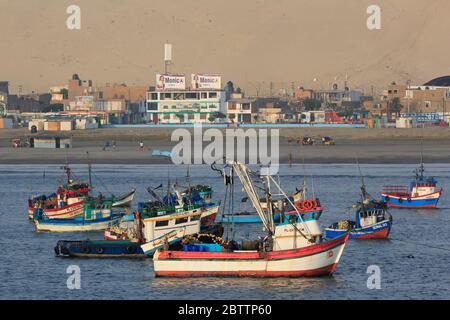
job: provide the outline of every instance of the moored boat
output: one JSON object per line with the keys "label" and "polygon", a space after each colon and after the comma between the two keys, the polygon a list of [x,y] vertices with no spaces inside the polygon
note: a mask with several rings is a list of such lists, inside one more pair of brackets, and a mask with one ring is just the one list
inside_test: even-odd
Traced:
{"label": "moored boat", "polygon": [[[208,246],[205,247],[206,251],[157,250],[154,256],[154,269],[156,277],[236,276],[277,277],[323,276],[332,274],[335,270],[342,254],[349,236],[347,233],[333,240],[325,239],[314,214],[308,213],[310,220],[305,221],[298,209],[286,195],[277,182],[270,176],[264,176],[266,204],[264,209],[250,176],[255,176],[245,165],[235,162],[230,162],[231,170],[230,174],[225,181],[232,181],[231,177],[236,173],[261,220],[268,235],[264,238],[247,242],[246,246],[239,246],[234,242],[229,242],[226,246],[214,247],[214,250],[208,250]],[[295,213],[290,213],[279,223],[275,223],[273,217],[275,204],[282,206],[288,202]],[[281,201],[272,198],[273,191],[270,186],[272,182],[284,197]],[[284,209],[280,212],[289,212]]]}
{"label": "moored boat", "polygon": [[139,242],[135,242],[128,240],[117,240],[113,241],[97,240],[90,240],[72,241],[60,240],[55,247],[55,254],[59,257],[71,257],[94,258],[145,258],[147,257],[142,250]]}
{"label": "moored boat", "polygon": [[84,211],[82,216],[71,219],[49,219],[44,215],[42,211],[36,214],[36,212],[34,221],[37,231],[54,232],[66,232],[89,231],[101,231],[118,224],[123,214],[119,213],[113,213],[111,207],[111,203],[108,204],[103,202],[89,201],[84,202]]}
{"label": "moored boat", "polygon": [[424,177],[424,165],[422,160],[418,169],[416,169],[415,179],[411,182],[409,186],[384,186],[383,190],[381,193],[381,200],[387,203],[388,207],[402,209],[435,209],[440,199],[443,189],[437,189],[437,181],[432,177]]}
{"label": "moored boat", "polygon": [[383,201],[378,201],[373,198],[367,193],[363,177],[362,176],[361,195],[361,201],[360,201],[353,205],[355,212],[355,221],[347,220],[339,221],[324,229],[326,237],[331,238],[339,237],[348,232],[350,232],[350,239],[387,239],[389,236],[393,220],[391,215],[387,211],[387,204]]}

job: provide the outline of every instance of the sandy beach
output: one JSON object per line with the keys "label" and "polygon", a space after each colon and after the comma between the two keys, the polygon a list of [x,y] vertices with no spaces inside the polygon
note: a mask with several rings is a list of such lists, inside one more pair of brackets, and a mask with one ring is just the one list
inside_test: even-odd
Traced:
{"label": "sandy beach", "polygon": [[[425,162],[430,163],[450,163],[450,129],[446,128],[414,129],[363,129],[338,128],[282,128],[280,132],[280,141],[279,146],[281,163],[288,163],[291,156],[293,163],[354,163],[356,157],[362,163],[416,163],[420,160],[421,141],[423,136],[423,147]],[[64,163],[67,157],[69,162],[83,164],[88,162],[87,152],[92,163],[103,164],[136,164],[169,163],[168,159],[152,157],[150,153],[154,150],[171,150],[176,143],[171,141],[171,134],[173,129],[163,128],[135,128],[131,129],[102,129],[59,133],[58,135],[72,137],[73,145],[72,149],[37,149],[23,148],[15,149],[11,147],[11,138],[24,138],[32,135],[25,129],[0,130],[0,164],[53,164]],[[323,136],[332,136],[336,142],[336,146],[323,146],[319,144],[312,146],[301,146],[296,141],[305,135],[314,137],[317,141]],[[116,140],[117,149],[103,151],[103,147],[106,140]],[[144,141],[144,151],[139,150],[139,140]]]}

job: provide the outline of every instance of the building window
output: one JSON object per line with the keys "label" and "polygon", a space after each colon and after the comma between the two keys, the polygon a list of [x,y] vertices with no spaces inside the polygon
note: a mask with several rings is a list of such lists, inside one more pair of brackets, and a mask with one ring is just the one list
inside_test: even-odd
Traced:
{"label": "building window", "polygon": [[198,93],[196,92],[187,92],[186,95],[186,99],[198,99]]}
{"label": "building window", "polygon": [[169,106],[168,105],[164,105],[163,108],[164,109],[169,109]]}
{"label": "building window", "polygon": [[150,102],[152,103],[148,103],[148,108],[146,109],[151,110],[157,110],[158,108],[158,104],[154,102]]}
{"label": "building window", "polygon": [[185,98],[185,97],[184,93],[175,93],[174,96],[174,100],[184,100]]}
{"label": "building window", "polygon": [[194,120],[194,114],[188,114],[188,120]]}
{"label": "building window", "polygon": [[201,114],[200,115],[200,119],[202,120],[206,120],[207,118],[207,114],[203,113]]}
{"label": "building window", "polygon": [[151,95],[151,100],[158,100],[158,93],[151,93],[151,94],[150,97]]}
{"label": "building window", "polygon": [[249,103],[245,103],[243,104],[242,105],[242,109],[245,110],[250,110],[250,104]]}
{"label": "building window", "polygon": [[207,93],[208,92],[202,92],[201,95],[201,99],[207,99],[208,98]]}
{"label": "building window", "polygon": [[172,105],[172,109],[177,109],[177,106],[176,105]]}
{"label": "building window", "polygon": [[209,98],[217,98],[218,95],[217,92],[210,92],[209,94]]}
{"label": "building window", "polygon": [[164,120],[170,120],[170,115],[169,114],[165,114],[163,117]]}

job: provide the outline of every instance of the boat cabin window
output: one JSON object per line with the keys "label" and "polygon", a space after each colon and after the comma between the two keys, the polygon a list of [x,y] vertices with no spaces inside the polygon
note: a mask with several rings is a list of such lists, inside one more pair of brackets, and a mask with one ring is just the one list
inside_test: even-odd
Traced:
{"label": "boat cabin window", "polygon": [[193,215],[195,216],[191,216],[191,221],[196,221],[200,220],[201,215]]}
{"label": "boat cabin window", "polygon": [[180,218],[176,219],[175,224],[180,224],[188,222],[188,218],[187,217],[185,218]]}
{"label": "boat cabin window", "polygon": [[159,227],[168,226],[168,224],[169,220],[159,220],[161,221],[156,221],[155,223],[155,227]]}

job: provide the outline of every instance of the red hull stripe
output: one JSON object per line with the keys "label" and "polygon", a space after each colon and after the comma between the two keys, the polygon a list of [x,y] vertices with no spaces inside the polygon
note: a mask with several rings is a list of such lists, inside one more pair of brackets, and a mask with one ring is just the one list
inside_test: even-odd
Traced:
{"label": "red hull stripe", "polygon": [[389,227],[384,229],[370,234],[360,236],[356,236],[357,239],[384,239],[388,238],[390,231]]}
{"label": "red hull stripe", "polygon": [[160,277],[168,276],[169,277],[207,277],[212,276],[235,277],[314,277],[331,275],[335,270],[338,264],[333,264],[321,268],[308,270],[290,271],[222,271],[161,271],[155,272],[155,276]]}
{"label": "red hull stripe", "polygon": [[218,260],[222,259],[231,260],[252,260],[257,259],[274,260],[296,258],[317,254],[325,251],[330,250],[347,242],[350,234],[345,234],[345,235],[322,244],[314,245],[304,248],[290,250],[274,251],[265,253],[263,252],[196,252],[186,251],[188,252],[180,251],[161,251],[158,260],[171,259],[213,259]]}
{"label": "red hull stripe", "polygon": [[[64,210],[77,206],[82,205],[84,201],[80,201],[64,207],[60,208],[48,209],[44,209],[44,211],[45,213],[50,212],[56,212]],[[33,210],[34,212],[34,208],[29,208],[29,210]]]}
{"label": "red hull stripe", "polygon": [[408,206],[396,205],[389,203],[388,202],[388,207],[392,208],[403,209],[435,209],[437,208],[437,204],[433,205],[419,206]]}
{"label": "red hull stripe", "polygon": [[[443,189],[440,189],[442,190],[433,193],[419,196],[415,197],[410,197],[412,200],[417,198],[421,198],[424,197],[437,195],[442,193],[443,191]],[[403,198],[407,196],[408,195],[402,196],[400,196],[394,193],[381,193],[381,195],[385,197],[387,196],[397,198]]]}

